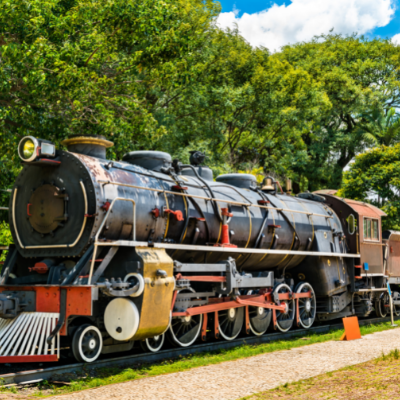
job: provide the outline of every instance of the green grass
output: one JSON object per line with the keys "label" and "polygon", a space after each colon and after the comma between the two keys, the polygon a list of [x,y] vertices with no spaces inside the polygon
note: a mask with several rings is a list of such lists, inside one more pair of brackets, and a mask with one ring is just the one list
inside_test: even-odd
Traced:
{"label": "green grass", "polygon": [[283,384],[273,389],[258,393],[243,398],[240,400],[290,400],[294,399],[305,400],[364,399],[399,399],[400,389],[398,384],[400,375],[399,364],[400,352],[397,348],[386,354],[382,353],[380,357],[361,364],[349,366],[333,371],[306,379]]}
{"label": "green grass", "polygon": [[[47,382],[40,384],[38,388],[42,393],[35,393],[38,397],[67,393],[117,383],[154,376],[178,372],[188,370],[193,368],[226,362],[272,352],[276,351],[287,350],[298,347],[334,340],[339,340],[344,330],[335,330],[324,334],[319,334],[311,333],[301,338],[295,338],[257,345],[244,345],[230,349],[204,353],[199,353],[150,365],[146,364],[124,369],[116,368],[103,368],[97,370],[95,376],[91,376],[83,370],[83,378],[72,382],[67,386],[58,387]],[[373,325],[360,326],[361,334],[363,335],[386,330],[391,329],[390,322]]]}

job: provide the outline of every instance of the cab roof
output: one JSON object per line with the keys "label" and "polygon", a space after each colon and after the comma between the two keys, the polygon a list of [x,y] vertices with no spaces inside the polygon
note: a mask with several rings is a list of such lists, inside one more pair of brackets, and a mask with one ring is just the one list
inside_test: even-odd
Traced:
{"label": "cab roof", "polygon": [[350,199],[343,198],[336,196],[337,190],[332,190],[328,189],[326,190],[321,190],[313,192],[313,193],[327,197],[334,197],[339,200],[343,201],[345,203],[355,211],[358,215],[366,217],[377,218],[384,217],[388,215],[377,207],[365,202],[362,202]]}

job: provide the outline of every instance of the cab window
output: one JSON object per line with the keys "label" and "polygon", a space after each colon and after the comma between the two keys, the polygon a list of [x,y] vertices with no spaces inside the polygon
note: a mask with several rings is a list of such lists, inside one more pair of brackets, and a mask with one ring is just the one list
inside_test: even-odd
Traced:
{"label": "cab window", "polygon": [[353,214],[350,214],[347,219],[346,221],[347,221],[348,232],[350,235],[354,234],[354,233],[356,229],[356,224],[357,222]]}
{"label": "cab window", "polygon": [[364,218],[364,239],[369,240],[379,240],[379,221],[375,219],[368,218]]}

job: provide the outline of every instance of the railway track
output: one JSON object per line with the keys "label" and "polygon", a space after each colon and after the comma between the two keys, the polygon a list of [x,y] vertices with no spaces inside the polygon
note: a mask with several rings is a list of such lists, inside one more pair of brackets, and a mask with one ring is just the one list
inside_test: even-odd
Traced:
{"label": "railway track", "polygon": [[[285,333],[277,332],[266,334],[262,336],[256,336],[244,337],[229,341],[217,341],[204,343],[186,348],[176,348],[163,350],[156,353],[144,353],[112,358],[103,358],[89,364],[84,363],[74,364],[66,364],[37,369],[27,370],[10,373],[0,374],[0,380],[3,385],[37,383],[44,380],[65,381],[65,374],[75,374],[82,375],[94,369],[108,367],[127,367],[142,364],[156,363],[164,359],[171,359],[196,353],[208,352],[231,348],[246,344],[253,345],[265,343],[302,336],[312,333],[325,333],[332,330],[344,328],[342,323],[331,324],[316,326],[309,329],[297,329]],[[384,318],[372,318],[359,321],[360,326],[384,322],[390,322],[390,317]],[[399,321],[400,317],[394,319]],[[0,371],[4,370],[4,366]]]}

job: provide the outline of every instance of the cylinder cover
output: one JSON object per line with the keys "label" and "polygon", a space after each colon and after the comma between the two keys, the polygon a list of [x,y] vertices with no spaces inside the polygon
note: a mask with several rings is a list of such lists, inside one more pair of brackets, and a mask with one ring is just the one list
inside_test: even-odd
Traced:
{"label": "cylinder cover", "polygon": [[[207,167],[203,166],[195,166],[196,171],[200,177],[204,179],[205,180],[213,181],[213,173],[211,169]],[[183,168],[181,172],[181,175],[187,176],[196,177],[195,173],[194,172],[191,168]]]}
{"label": "cylinder cover", "polygon": [[219,175],[216,179],[217,182],[221,182],[227,184],[240,188],[249,189],[250,187],[254,187],[257,186],[257,181],[255,176],[250,174],[226,174],[222,175]]}
{"label": "cylinder cover", "polygon": [[127,153],[123,156],[122,160],[131,164],[137,165],[146,169],[160,172],[163,167],[167,168],[171,166],[172,160],[170,154],[164,152],[158,151],[135,151]]}
{"label": "cylinder cover", "polygon": [[135,304],[130,299],[124,298],[115,298],[107,305],[104,316],[104,321],[105,327],[109,335],[115,340],[122,341],[130,340],[137,332],[139,325],[139,312]]}

